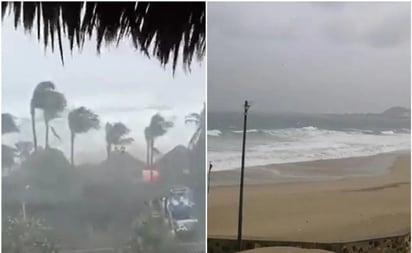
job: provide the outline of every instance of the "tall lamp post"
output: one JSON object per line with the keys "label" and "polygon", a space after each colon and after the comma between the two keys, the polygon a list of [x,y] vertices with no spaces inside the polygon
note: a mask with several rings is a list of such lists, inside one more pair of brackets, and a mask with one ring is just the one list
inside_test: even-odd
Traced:
{"label": "tall lamp post", "polygon": [[247,100],[245,100],[244,105],[244,116],[243,137],[242,148],[241,167],[240,188],[239,199],[238,220],[238,230],[237,245],[238,251],[241,251],[242,247],[241,246],[242,234],[242,230],[243,208],[243,199],[244,177],[244,173],[245,151],[246,140],[247,118],[247,114],[250,107],[250,105]]}
{"label": "tall lamp post", "polygon": [[209,163],[208,178],[208,192],[209,194],[210,184],[210,177],[211,171],[213,166],[211,162]]}

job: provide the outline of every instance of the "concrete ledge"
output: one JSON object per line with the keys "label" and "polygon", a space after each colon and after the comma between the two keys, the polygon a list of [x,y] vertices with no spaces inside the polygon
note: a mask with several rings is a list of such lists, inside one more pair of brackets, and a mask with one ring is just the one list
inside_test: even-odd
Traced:
{"label": "concrete ledge", "polygon": [[[329,242],[325,243],[313,242],[283,241],[276,241],[257,239],[244,239],[242,245],[242,250],[248,250],[269,247],[291,247],[309,249],[317,249],[340,253],[364,253],[368,252],[375,253],[409,253],[411,249],[410,244],[411,234],[410,232],[405,234],[400,235],[377,238],[347,242]],[[227,238],[208,238],[208,253],[232,253],[236,252],[236,240]]]}
{"label": "concrete ledge", "polygon": [[332,253],[332,251],[321,250],[317,249],[306,249],[294,247],[265,247],[263,248],[259,248],[250,250],[242,251],[242,253]]}

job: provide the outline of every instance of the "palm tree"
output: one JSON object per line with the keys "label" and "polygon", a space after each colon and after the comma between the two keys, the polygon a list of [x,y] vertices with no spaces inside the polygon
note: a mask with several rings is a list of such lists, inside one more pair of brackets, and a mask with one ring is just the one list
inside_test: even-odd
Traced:
{"label": "palm tree", "polygon": [[115,122],[117,123],[107,123],[105,127],[106,134],[107,152],[107,157],[109,160],[113,144],[114,146],[120,145],[127,145],[133,142],[134,140],[135,139],[128,137],[124,137],[130,133],[130,131],[124,124],[120,122]]}
{"label": "palm tree", "polygon": [[145,135],[147,143],[148,150],[147,153],[149,154],[148,165],[153,165],[154,152],[153,152],[155,149],[154,145],[155,141],[157,138],[162,136],[167,133],[168,130],[174,126],[172,125],[174,125],[172,121],[168,121],[163,117],[159,114],[158,113],[154,115],[153,115],[150,122],[149,126],[145,128]]}
{"label": "palm tree", "polygon": [[[196,194],[199,198],[198,199],[202,202],[205,195],[204,192],[204,186],[203,186],[206,167],[205,152],[205,133],[206,129],[205,118],[205,104],[202,110],[199,114],[195,113],[189,114],[185,119],[185,123],[194,123],[197,127],[195,132],[192,136],[189,142],[190,156],[190,177],[193,184],[193,188]],[[203,210],[201,206],[199,206],[200,210]],[[201,181],[203,183],[197,183]],[[210,170],[209,173],[210,176]]]}
{"label": "palm tree", "polygon": [[[2,168],[11,168],[14,164],[15,163],[14,159],[16,150],[13,148],[7,145],[2,144]],[[16,124],[12,115],[8,113],[2,113],[2,135],[11,133],[16,132],[20,131],[19,130]]]}
{"label": "palm tree", "polygon": [[85,133],[92,129],[99,129],[100,125],[100,121],[98,115],[88,109],[84,107],[80,107],[75,109],[74,109],[69,113],[68,117],[68,121],[69,127],[71,134],[71,164],[74,165],[74,143],[76,134]]}
{"label": "palm tree", "polygon": [[[61,112],[66,108],[67,103],[65,98],[63,94],[59,92],[52,90],[48,90],[43,93],[43,99],[42,103],[43,107],[42,106],[43,112],[45,125],[46,129],[45,144],[45,148],[49,148],[49,139],[50,121],[58,117]],[[53,132],[56,136],[54,129]]]}
{"label": "palm tree", "polygon": [[44,107],[44,98],[45,92],[49,91],[53,91],[55,89],[55,85],[52,82],[48,81],[43,81],[45,82],[40,82],[36,87],[33,92],[32,98],[30,104],[30,109],[32,125],[34,149],[37,151],[37,137],[36,133],[35,116],[35,110],[38,109],[43,109]]}
{"label": "palm tree", "polygon": [[195,124],[197,128],[195,132],[192,136],[189,142],[189,148],[193,149],[192,148],[199,143],[199,139],[204,138],[205,130],[205,104],[200,114],[198,113],[192,113],[185,117],[185,123],[189,124],[190,123]]}
{"label": "palm tree", "polygon": [[[193,124],[196,126],[196,130],[190,139],[188,147],[193,153],[193,155],[197,158],[193,160],[199,160],[201,153],[205,152],[198,149],[203,145],[204,147],[205,123],[205,104],[202,109],[201,113],[192,113],[185,117],[185,123],[188,124]],[[191,167],[191,173],[193,172],[192,170],[193,164]],[[194,163],[197,164],[197,162]]]}

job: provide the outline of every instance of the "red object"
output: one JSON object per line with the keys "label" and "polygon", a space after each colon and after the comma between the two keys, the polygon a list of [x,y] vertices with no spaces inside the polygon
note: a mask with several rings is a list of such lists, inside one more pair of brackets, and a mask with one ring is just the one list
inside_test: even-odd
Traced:
{"label": "red object", "polygon": [[145,182],[154,182],[158,180],[159,176],[159,172],[155,169],[149,170],[151,169],[144,169],[146,170],[142,170],[142,175],[144,183]]}

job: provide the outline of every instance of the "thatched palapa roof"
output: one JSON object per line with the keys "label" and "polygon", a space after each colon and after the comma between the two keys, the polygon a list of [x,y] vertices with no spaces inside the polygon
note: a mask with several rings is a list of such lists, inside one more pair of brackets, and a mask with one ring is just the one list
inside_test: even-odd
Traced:
{"label": "thatched palapa roof", "polygon": [[175,71],[180,53],[182,57],[183,67],[189,69],[194,55],[200,60],[204,56],[206,43],[205,38],[205,2],[74,2],[2,2],[2,19],[7,12],[14,16],[14,23],[16,30],[20,25],[27,31],[31,31],[36,27],[38,40],[44,43],[45,48],[50,47],[54,52],[54,45],[57,41],[62,63],[64,63],[62,40],[68,39],[71,52],[74,46],[81,49],[85,40],[95,36],[97,41],[97,52],[99,53],[103,42],[117,45],[121,39],[130,38],[135,48],[148,56],[156,57],[164,67],[171,60]]}

